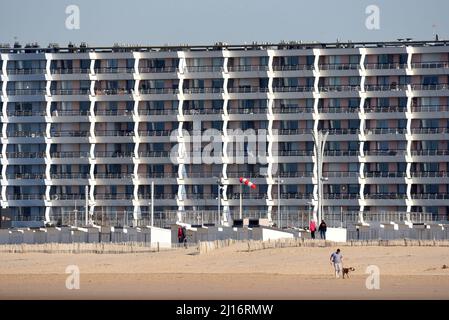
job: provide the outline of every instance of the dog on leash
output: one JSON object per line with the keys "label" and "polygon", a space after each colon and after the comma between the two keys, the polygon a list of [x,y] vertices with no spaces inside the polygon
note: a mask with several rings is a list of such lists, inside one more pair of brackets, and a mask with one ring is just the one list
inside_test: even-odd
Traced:
{"label": "dog on leash", "polygon": [[349,277],[349,272],[351,271],[355,271],[355,268],[353,267],[349,267],[345,268],[342,268],[343,278],[344,280],[345,276],[345,274],[348,279]]}

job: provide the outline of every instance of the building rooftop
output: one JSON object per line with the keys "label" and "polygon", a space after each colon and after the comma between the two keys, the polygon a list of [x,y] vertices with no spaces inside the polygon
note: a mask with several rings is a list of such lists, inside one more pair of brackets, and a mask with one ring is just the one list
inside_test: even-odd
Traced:
{"label": "building rooftop", "polygon": [[409,38],[386,42],[330,42],[326,43],[322,42],[282,41],[278,43],[258,43],[254,42],[250,44],[230,44],[219,42],[212,45],[190,45],[186,44],[174,45],[152,46],[121,44],[115,44],[112,46],[90,46],[85,43],[81,43],[80,46],[70,43],[65,47],[60,47],[59,44],[51,43],[45,48],[36,43],[28,44],[23,46],[17,42],[12,45],[8,44],[0,44],[0,53],[68,53],[93,52],[132,52],[137,51],[142,52],[187,51],[213,51],[226,49],[229,50],[265,50],[270,49],[274,50],[293,49],[308,49],[365,48],[399,47],[410,46],[419,47],[442,46],[449,46],[449,40],[438,40],[416,41]]}

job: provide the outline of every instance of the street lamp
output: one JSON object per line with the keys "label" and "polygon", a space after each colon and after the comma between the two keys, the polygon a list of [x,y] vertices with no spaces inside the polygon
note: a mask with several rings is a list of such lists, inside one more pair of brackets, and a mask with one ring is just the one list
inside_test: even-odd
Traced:
{"label": "street lamp", "polygon": [[[221,203],[221,198],[220,191],[223,190],[224,190],[224,186],[221,185],[221,181],[220,178],[216,177],[213,177],[216,179],[217,187],[217,191],[218,207],[217,225],[221,224],[220,223],[220,219]],[[223,221],[224,223],[224,218]]]}
{"label": "street lamp", "polygon": [[281,228],[281,208],[280,187],[280,183],[283,183],[284,181],[285,180],[281,180],[279,174],[276,180],[277,184],[278,196],[278,228]]}

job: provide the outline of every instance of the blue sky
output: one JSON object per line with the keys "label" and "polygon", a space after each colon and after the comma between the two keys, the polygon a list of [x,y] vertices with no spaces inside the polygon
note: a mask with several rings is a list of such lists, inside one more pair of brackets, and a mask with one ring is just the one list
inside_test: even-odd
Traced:
{"label": "blue sky", "polygon": [[[276,42],[283,40],[292,40],[332,42],[338,39],[342,41],[386,41],[409,37],[418,40],[432,39],[435,31],[439,34],[440,39],[449,39],[449,0],[311,0],[307,1],[295,0],[162,0],[128,0],[124,1],[100,0],[0,0],[0,43],[13,43],[16,39],[23,44],[35,41],[46,47],[52,41],[64,46],[70,41],[78,44],[83,41],[93,46],[110,45],[117,43],[148,45],[179,44],[209,44],[221,41],[229,43]],[[377,5],[380,11],[380,30],[370,30],[365,27],[366,14],[365,10],[368,5]],[[80,30],[68,30],[65,25],[67,16],[65,12],[67,5],[77,5],[80,10]]]}

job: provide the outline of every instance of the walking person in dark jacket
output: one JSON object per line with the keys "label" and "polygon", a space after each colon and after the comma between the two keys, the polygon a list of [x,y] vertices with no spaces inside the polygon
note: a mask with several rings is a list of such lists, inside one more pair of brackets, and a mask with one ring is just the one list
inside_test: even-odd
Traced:
{"label": "walking person in dark jacket", "polygon": [[322,220],[319,226],[318,230],[320,233],[320,238],[326,240],[326,236],[327,226],[324,220]]}

